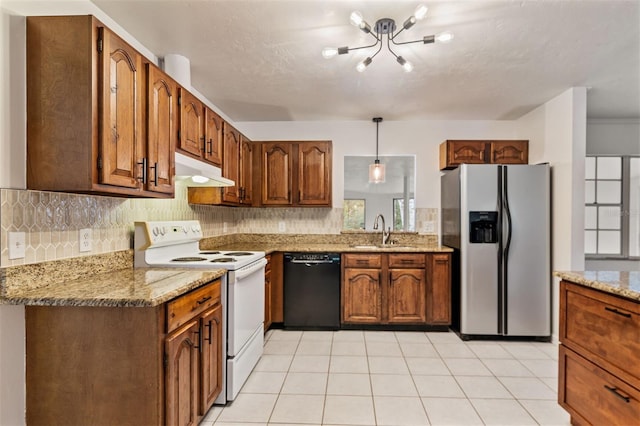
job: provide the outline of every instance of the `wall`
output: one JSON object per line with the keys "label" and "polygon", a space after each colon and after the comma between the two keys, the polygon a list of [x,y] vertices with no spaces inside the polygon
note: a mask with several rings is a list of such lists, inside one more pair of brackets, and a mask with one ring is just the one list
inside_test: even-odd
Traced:
{"label": "wall", "polygon": [[[586,145],[586,88],[573,88],[568,90],[517,120],[519,137],[530,139],[530,163],[549,162],[552,168],[552,270],[584,270],[584,160]],[[559,280],[553,277],[552,292],[552,332],[554,340],[557,341],[559,304]]]}

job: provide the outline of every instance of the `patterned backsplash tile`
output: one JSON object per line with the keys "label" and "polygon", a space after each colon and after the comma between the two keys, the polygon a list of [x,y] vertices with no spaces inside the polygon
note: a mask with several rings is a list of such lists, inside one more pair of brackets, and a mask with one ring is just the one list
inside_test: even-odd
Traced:
{"label": "patterned backsplash tile", "polygon": [[[205,237],[242,233],[277,234],[339,234],[342,227],[342,208],[243,208],[191,205],[187,203],[186,187],[177,184],[175,199],[135,199],[11,189],[0,189],[0,266],[12,266],[130,249],[133,245],[133,225],[134,221],[159,220],[200,220]],[[8,232],[25,232],[25,258],[9,260]],[[416,211],[417,229],[421,230],[423,221],[432,221],[437,225],[438,209],[428,208]],[[92,228],[92,251],[80,253],[79,248],[79,230],[85,228]]]}

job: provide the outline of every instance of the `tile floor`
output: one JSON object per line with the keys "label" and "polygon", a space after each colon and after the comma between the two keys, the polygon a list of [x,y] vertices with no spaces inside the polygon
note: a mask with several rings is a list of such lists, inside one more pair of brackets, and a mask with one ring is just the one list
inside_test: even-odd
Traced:
{"label": "tile floor", "polygon": [[267,333],[263,356],[234,402],[225,407],[214,407],[203,421],[203,426],[246,425],[472,425],[569,425],[569,415],[557,405],[557,345],[552,343],[479,341],[463,342],[453,333],[366,331],[309,332],[273,330]]}

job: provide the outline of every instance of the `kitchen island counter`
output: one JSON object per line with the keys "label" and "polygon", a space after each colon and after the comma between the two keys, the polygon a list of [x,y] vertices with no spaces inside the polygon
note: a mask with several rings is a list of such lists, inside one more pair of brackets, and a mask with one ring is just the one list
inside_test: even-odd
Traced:
{"label": "kitchen island counter", "polygon": [[640,302],[640,271],[572,271],[568,272],[560,271],[555,271],[554,275],[564,280],[608,293],[620,296]]}

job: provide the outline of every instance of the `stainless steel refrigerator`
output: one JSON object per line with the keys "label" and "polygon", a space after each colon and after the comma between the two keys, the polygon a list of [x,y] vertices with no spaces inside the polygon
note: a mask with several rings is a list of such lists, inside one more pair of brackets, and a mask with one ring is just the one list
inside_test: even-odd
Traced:
{"label": "stainless steel refrigerator", "polygon": [[447,172],[441,178],[442,240],[444,244],[454,248],[453,299],[453,327],[463,339],[478,338],[487,336],[526,337],[549,340],[551,333],[550,209],[550,167],[546,164],[536,165],[462,165],[458,168]]}

